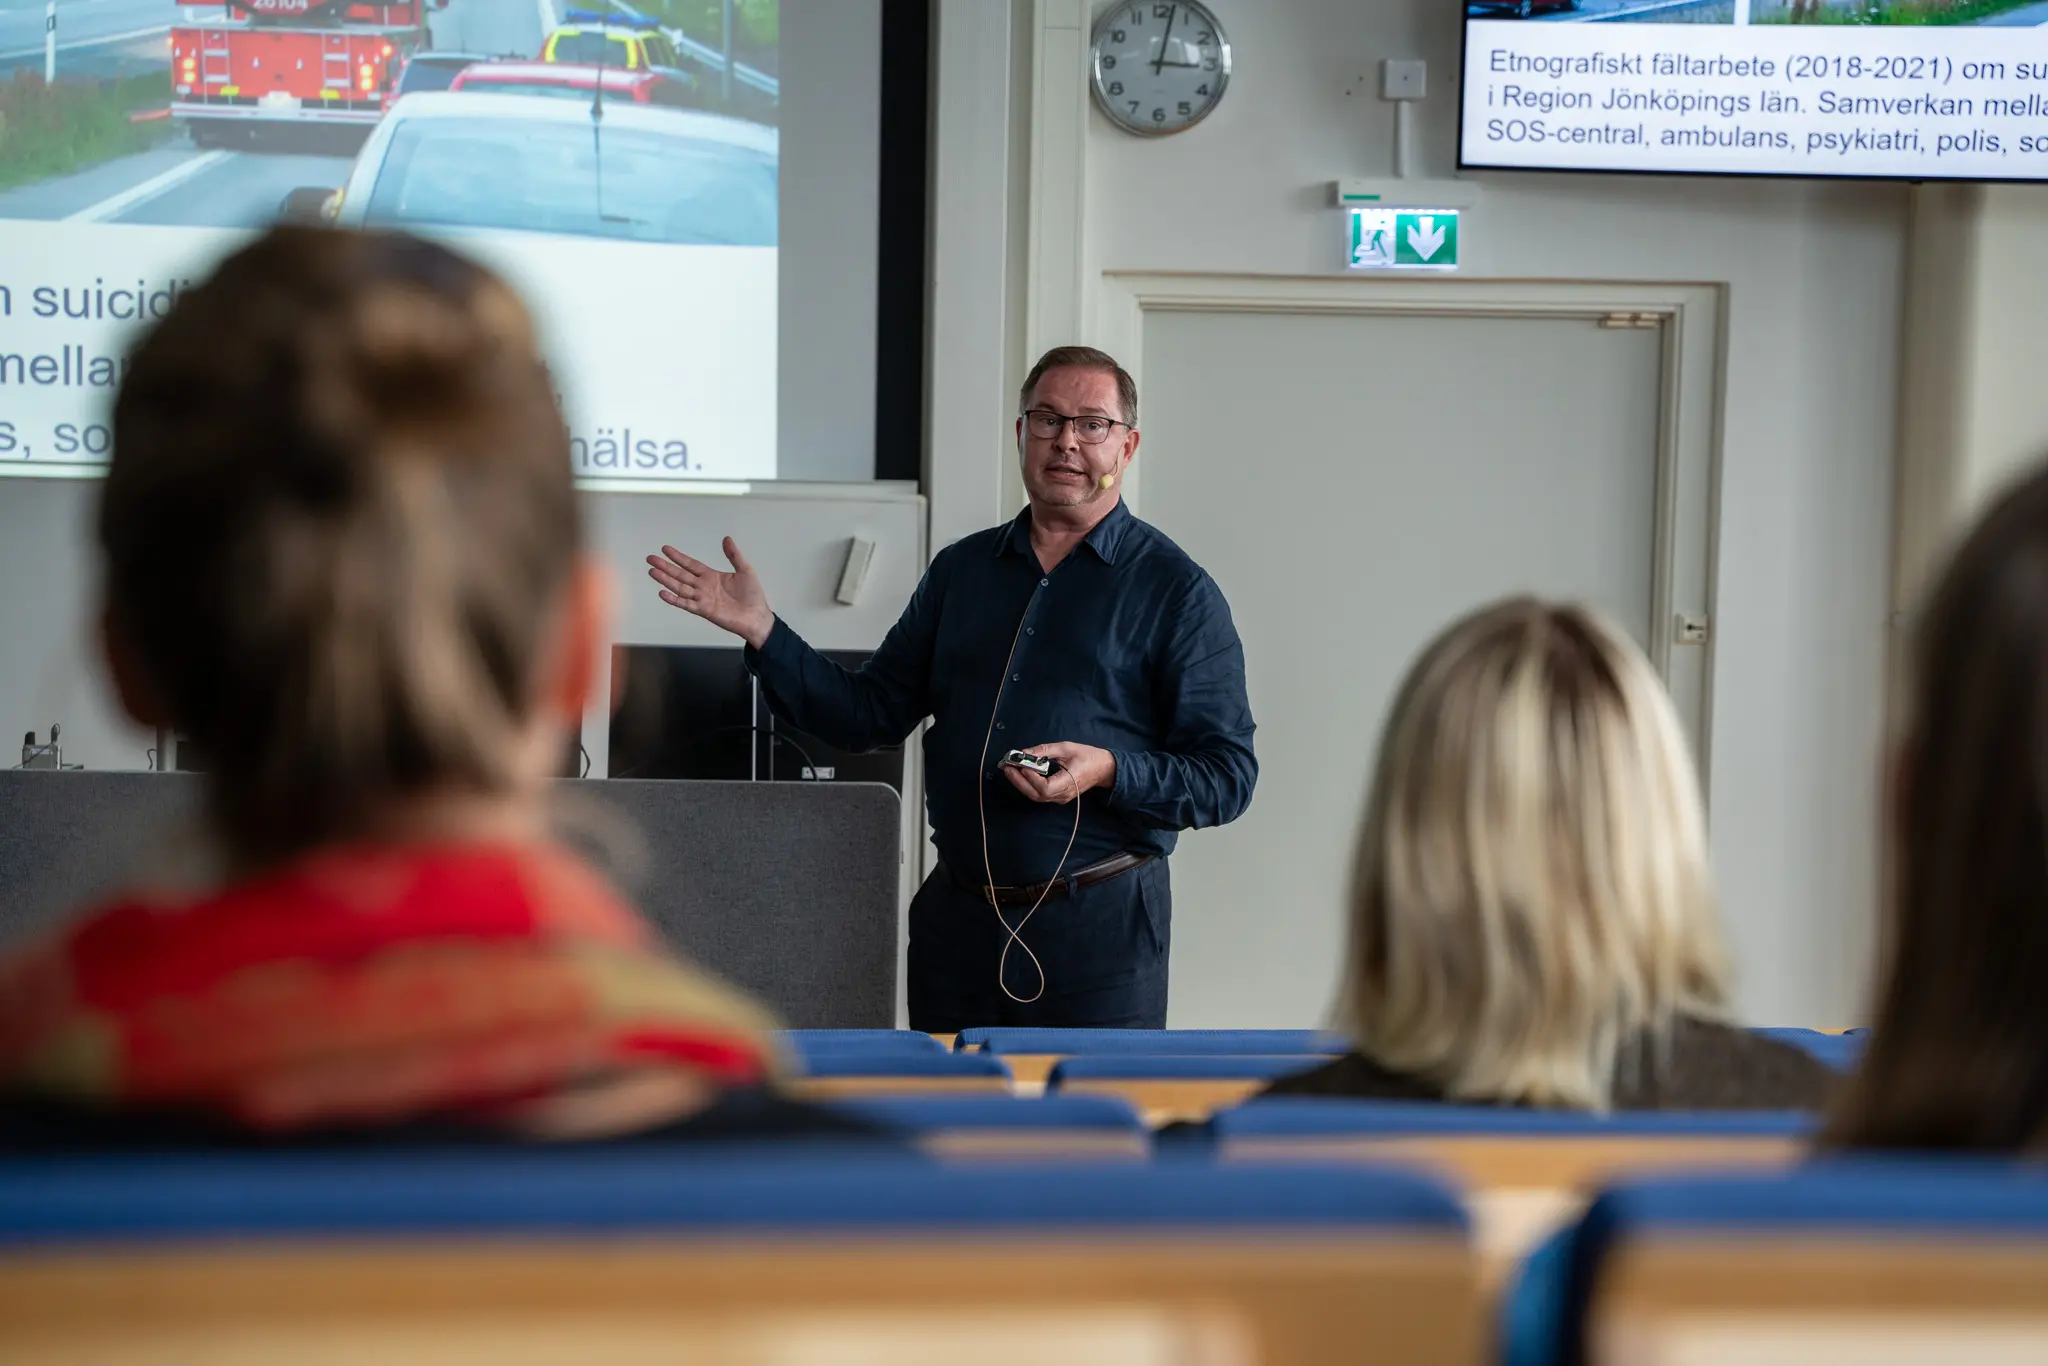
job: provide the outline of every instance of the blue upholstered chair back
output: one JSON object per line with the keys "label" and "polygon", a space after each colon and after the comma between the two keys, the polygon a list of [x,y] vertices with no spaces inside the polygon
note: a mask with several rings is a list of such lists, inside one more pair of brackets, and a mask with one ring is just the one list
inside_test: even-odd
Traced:
{"label": "blue upholstered chair back", "polygon": [[1917,1321],[1968,1357],[1968,1333],[1986,1325],[2048,1353],[2048,1176],[2039,1167],[1933,1158],[1820,1160],[1780,1174],[1727,1173],[1635,1180],[1617,1184],[1598,1196],[1580,1219],[1550,1238],[1525,1262],[1503,1301],[1499,1336],[1505,1366],[1567,1366],[1600,1358],[1605,1331],[1624,1321],[1634,1334],[1682,1330],[1687,1321],[1783,1323],[1806,1316],[1797,1331],[1837,1335],[1833,1348],[1808,1341],[1807,1348],[1850,1360],[1856,1353],[1842,1335],[1865,1334],[1866,1345]]}

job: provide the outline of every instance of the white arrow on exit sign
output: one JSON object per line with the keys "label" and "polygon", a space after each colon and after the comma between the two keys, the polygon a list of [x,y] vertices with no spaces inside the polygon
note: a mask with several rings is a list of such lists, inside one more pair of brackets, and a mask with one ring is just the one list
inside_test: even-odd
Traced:
{"label": "white arrow on exit sign", "polygon": [[1446,230],[1438,225],[1434,216],[1424,215],[1418,223],[1407,228],[1407,245],[1425,262],[1430,261],[1445,243]]}
{"label": "white arrow on exit sign", "polygon": [[1454,271],[1459,268],[1460,212],[1454,209],[1357,208],[1351,209],[1348,266],[1362,270],[1417,270]]}

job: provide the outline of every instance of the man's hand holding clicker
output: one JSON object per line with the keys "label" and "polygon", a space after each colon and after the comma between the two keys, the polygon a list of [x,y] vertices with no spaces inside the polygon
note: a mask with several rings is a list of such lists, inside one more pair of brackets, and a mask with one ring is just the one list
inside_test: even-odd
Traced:
{"label": "man's hand holding clicker", "polygon": [[1105,749],[1069,742],[1056,742],[1032,746],[1025,752],[1053,759],[1057,765],[1051,774],[1043,777],[1030,770],[1004,765],[1002,770],[1014,786],[1031,801],[1052,804],[1065,804],[1093,788],[1113,788],[1116,776],[1116,762],[1112,753]]}

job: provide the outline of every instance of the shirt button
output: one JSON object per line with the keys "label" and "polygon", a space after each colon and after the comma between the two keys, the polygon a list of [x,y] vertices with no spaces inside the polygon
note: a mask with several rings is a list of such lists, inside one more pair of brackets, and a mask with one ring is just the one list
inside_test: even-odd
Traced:
{"label": "shirt button", "polygon": [[997,722],[996,729],[1000,731],[1006,729],[1005,723]]}
{"label": "shirt button", "polygon": [[1047,578],[1042,578],[1040,586],[1042,587],[1049,586],[1049,577]]}
{"label": "shirt button", "polygon": [[1035,635],[1035,628],[1026,626],[1026,635]]}
{"label": "shirt button", "polygon": [[1013,673],[1012,677],[1012,681],[1021,681],[1021,673]]}

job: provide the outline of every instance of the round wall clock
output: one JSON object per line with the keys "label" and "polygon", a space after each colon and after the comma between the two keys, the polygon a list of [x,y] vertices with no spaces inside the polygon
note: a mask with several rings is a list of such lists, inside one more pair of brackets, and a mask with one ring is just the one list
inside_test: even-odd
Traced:
{"label": "round wall clock", "polygon": [[1206,5],[1185,0],[1121,0],[1102,14],[1094,29],[1092,41],[1092,88],[1095,100],[1110,119],[1129,132],[1147,137],[1178,133],[1200,122],[1217,106],[1227,86],[1231,68],[1231,46],[1221,27]]}

